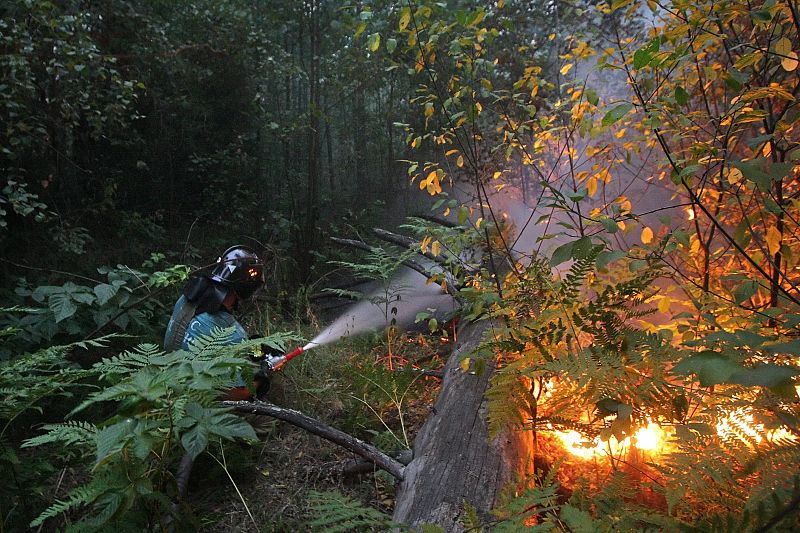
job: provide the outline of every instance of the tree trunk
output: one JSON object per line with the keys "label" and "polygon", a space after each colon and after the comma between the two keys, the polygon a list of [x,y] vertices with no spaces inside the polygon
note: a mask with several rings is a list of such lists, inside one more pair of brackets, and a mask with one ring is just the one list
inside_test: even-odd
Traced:
{"label": "tree trunk", "polygon": [[460,355],[469,353],[477,347],[483,335],[492,324],[488,321],[467,324],[461,329],[458,345],[446,364],[441,390],[431,414],[417,436],[414,447],[414,458],[405,470],[405,478],[398,490],[394,515],[395,521],[413,526],[428,523],[437,524],[449,532],[465,531],[461,521],[466,513],[467,504],[475,509],[483,523],[492,517],[488,514],[498,499],[501,490],[527,473],[533,446],[532,433],[504,433],[490,441],[488,436],[487,405],[486,393],[494,365],[489,363],[481,376],[464,372],[459,365]]}

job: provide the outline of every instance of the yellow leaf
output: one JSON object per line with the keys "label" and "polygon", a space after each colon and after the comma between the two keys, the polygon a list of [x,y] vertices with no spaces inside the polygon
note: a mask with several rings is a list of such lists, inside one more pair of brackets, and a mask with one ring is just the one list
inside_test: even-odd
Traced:
{"label": "yellow leaf", "polygon": [[402,11],[399,21],[399,25],[398,26],[400,31],[404,31],[410,22],[411,18],[411,12],[409,7],[405,7]]}
{"label": "yellow leaf", "polygon": [[476,228],[480,228],[483,221],[483,220],[482,216],[481,218],[478,218],[476,222]]}
{"label": "yellow leaf", "polygon": [[552,41],[553,40],[554,40],[556,36],[555,33],[551,33],[548,37],[548,40]]}
{"label": "yellow leaf", "polygon": [[459,364],[459,365],[463,372],[467,372],[469,370],[471,359],[467,357],[462,360]]}
{"label": "yellow leaf", "polygon": [[671,301],[669,297],[664,297],[659,300],[658,305],[658,310],[662,313],[667,313],[669,310],[670,305]]}
{"label": "yellow leaf", "polygon": [[731,167],[728,172],[727,176],[728,182],[732,185],[736,184],[743,179],[743,175],[741,171],[737,168]]}
{"label": "yellow leaf", "polygon": [[457,149],[450,149],[452,150],[448,150],[445,155],[448,156],[452,155],[459,152],[458,151]]}
{"label": "yellow leaf", "polygon": [[459,155],[456,162],[457,167],[461,168],[462,167],[464,166],[464,160],[463,155]]}
{"label": "yellow leaf", "polygon": [[439,241],[437,240],[438,241],[434,241],[431,245],[431,252],[434,256],[438,256],[440,254],[441,250],[441,245]]}
{"label": "yellow leaf", "polygon": [[653,233],[652,229],[648,227],[644,227],[641,234],[641,239],[642,243],[647,244],[648,244],[652,241],[653,237]]}
{"label": "yellow leaf", "polygon": [[597,181],[598,181],[596,177],[591,177],[587,182],[588,195],[593,197],[597,190]]}
{"label": "yellow leaf", "polygon": [[566,63],[560,70],[560,74],[562,75],[566,75],[573,66],[573,64],[571,63]]}
{"label": "yellow leaf", "polygon": [[428,237],[425,237],[420,246],[421,251],[424,253],[427,251],[428,246],[432,239],[432,237],[430,236],[426,236]]}
{"label": "yellow leaf", "polygon": [[502,174],[502,172],[500,171],[495,171],[493,175],[493,179],[498,179]]}
{"label": "yellow leaf", "polygon": [[775,226],[768,228],[765,238],[769,251],[770,255],[775,255],[780,249],[781,237],[782,239],[781,233]]}
{"label": "yellow leaf", "polygon": [[502,9],[503,8],[505,4],[505,0],[498,0],[497,3],[497,7],[498,9]]}
{"label": "yellow leaf", "polygon": [[791,51],[784,55],[789,56],[783,58],[781,62],[783,69],[789,72],[793,71],[797,68],[798,64],[798,55],[795,51]]}
{"label": "yellow leaf", "polygon": [[792,50],[792,45],[791,41],[787,38],[781,38],[775,43],[774,48],[775,53],[782,55],[788,55]]}
{"label": "yellow leaf", "polygon": [[769,157],[771,153],[771,143],[767,142],[764,146],[762,150],[762,153],[764,157]]}

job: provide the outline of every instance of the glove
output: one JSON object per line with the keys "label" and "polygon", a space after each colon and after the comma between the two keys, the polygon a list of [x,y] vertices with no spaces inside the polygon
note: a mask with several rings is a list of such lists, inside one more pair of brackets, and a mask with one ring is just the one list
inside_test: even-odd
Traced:
{"label": "glove", "polygon": [[266,395],[270,388],[271,382],[271,377],[274,372],[273,361],[284,354],[266,345],[262,345],[262,352],[264,355],[259,361],[259,369],[254,376],[254,383],[256,387],[256,398],[261,399]]}

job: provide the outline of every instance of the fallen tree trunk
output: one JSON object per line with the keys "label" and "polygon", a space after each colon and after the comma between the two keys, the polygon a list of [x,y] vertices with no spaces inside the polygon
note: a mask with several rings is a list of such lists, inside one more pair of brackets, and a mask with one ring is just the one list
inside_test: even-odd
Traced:
{"label": "fallen tree trunk", "polygon": [[461,522],[467,511],[467,504],[475,509],[483,523],[491,519],[490,511],[497,501],[501,490],[528,472],[529,457],[533,446],[531,433],[508,432],[490,440],[488,432],[486,393],[494,365],[489,363],[480,375],[463,371],[459,364],[462,355],[472,352],[479,344],[483,335],[492,325],[488,320],[466,325],[460,333],[457,347],[445,366],[443,383],[432,413],[421,428],[414,445],[414,458],[405,469],[403,481],[399,487],[393,519],[398,522],[413,526],[429,523],[437,524],[449,532],[465,531]]}
{"label": "fallen tree trunk", "polygon": [[222,401],[223,405],[231,407],[238,412],[269,416],[285,421],[337,444],[372,462],[378,467],[386,471],[397,479],[402,480],[404,475],[404,465],[385,454],[377,448],[335,428],[327,425],[298,411],[259,401]]}

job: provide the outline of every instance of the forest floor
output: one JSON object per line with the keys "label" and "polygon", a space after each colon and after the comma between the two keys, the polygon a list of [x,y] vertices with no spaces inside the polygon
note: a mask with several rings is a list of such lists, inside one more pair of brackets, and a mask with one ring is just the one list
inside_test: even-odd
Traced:
{"label": "forest floor", "polygon": [[[197,521],[196,527],[203,531],[250,531],[273,532],[306,530],[316,514],[313,503],[315,493],[336,492],[392,516],[396,481],[387,473],[380,471],[346,475],[342,468],[358,457],[345,449],[284,422],[262,417],[260,442],[254,445],[227,446],[225,459],[207,454],[197,460],[190,488],[190,498]],[[274,380],[268,399],[275,404],[296,409],[371,443],[390,453],[409,447],[428,414],[441,384],[439,378],[423,376],[411,367],[437,369],[443,365],[442,356],[453,348],[448,338],[408,332],[392,340],[393,370],[389,369],[387,339],[376,335],[346,340],[304,355]],[[227,465],[227,474],[220,463]]]}

